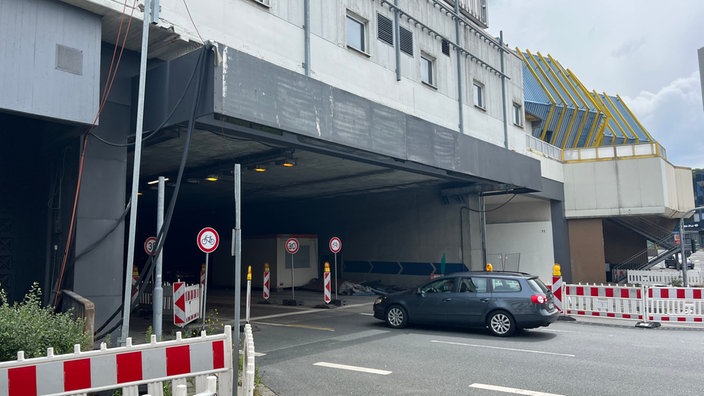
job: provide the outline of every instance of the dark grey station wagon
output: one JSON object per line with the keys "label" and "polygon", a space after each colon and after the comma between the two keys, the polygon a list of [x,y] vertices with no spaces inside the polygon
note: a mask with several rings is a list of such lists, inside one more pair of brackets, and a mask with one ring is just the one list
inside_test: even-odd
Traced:
{"label": "dark grey station wagon", "polygon": [[415,289],[398,292],[377,298],[373,307],[375,318],[385,321],[391,328],[402,328],[411,323],[425,324],[486,327],[495,336],[511,336],[519,329],[527,329],[547,326],[558,318],[559,312],[554,305],[552,293],[537,276],[519,272],[465,272],[443,276],[432,280]]}

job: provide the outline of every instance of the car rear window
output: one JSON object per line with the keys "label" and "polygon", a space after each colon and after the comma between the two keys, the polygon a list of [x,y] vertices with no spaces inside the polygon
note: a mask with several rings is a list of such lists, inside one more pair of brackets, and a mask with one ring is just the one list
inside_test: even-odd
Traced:
{"label": "car rear window", "polygon": [[531,278],[527,279],[527,282],[534,291],[537,292],[545,294],[549,294],[550,290],[547,287],[542,281],[542,280],[536,277],[535,278]]}

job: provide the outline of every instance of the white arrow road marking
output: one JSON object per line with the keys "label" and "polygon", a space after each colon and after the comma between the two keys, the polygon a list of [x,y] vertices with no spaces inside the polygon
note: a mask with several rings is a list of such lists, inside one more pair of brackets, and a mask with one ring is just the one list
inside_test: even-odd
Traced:
{"label": "white arrow road marking", "polygon": [[556,356],[571,357],[575,357],[575,355],[549,352],[533,350],[501,347],[481,345],[461,343],[457,342],[444,341],[436,340],[431,340],[431,342],[436,343],[441,343],[445,344],[471,347],[501,350],[523,352],[550,355]]}
{"label": "white arrow road marking", "polygon": [[333,363],[325,362],[318,362],[313,365],[319,366],[340,369],[368,373],[373,374],[384,375],[388,375],[392,373],[391,371],[355,366],[345,365]]}
{"label": "white arrow road marking", "polygon": [[521,395],[538,396],[564,396],[558,394],[539,392],[529,390],[514,388],[491,385],[474,383],[469,386],[471,388],[475,388],[515,394]]}

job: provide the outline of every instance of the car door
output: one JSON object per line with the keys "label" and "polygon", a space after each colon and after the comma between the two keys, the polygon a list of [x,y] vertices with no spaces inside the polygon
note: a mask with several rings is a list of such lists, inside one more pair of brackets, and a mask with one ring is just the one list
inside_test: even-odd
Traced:
{"label": "car door", "polygon": [[484,317],[490,304],[491,299],[491,295],[487,289],[487,278],[464,276],[458,279],[459,286],[457,292],[450,296],[448,301],[445,301],[445,307],[448,316],[453,317],[452,321],[457,324],[474,325],[479,325],[484,323]]}
{"label": "car door", "polygon": [[435,280],[419,288],[414,301],[414,307],[410,308],[409,316],[416,322],[422,322],[435,324],[450,323],[455,321],[454,317],[456,310],[454,306],[458,288],[457,277],[443,277],[443,278]]}

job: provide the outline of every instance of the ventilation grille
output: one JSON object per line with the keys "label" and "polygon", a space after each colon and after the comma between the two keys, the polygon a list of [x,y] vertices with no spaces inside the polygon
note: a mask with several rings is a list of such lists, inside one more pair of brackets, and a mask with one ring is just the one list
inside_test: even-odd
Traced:
{"label": "ventilation grille", "polygon": [[56,45],[56,69],[59,70],[78,75],[82,75],[83,57],[83,52],[77,49],[58,44]]}
{"label": "ventilation grille", "polygon": [[450,55],[450,45],[448,41],[444,39],[443,39],[441,43],[442,47],[442,53],[448,56]]}
{"label": "ventilation grille", "polygon": [[407,29],[400,27],[400,32],[399,36],[400,40],[400,50],[408,55],[413,56],[413,37],[412,32]]}
{"label": "ventilation grille", "polygon": [[377,28],[378,39],[388,44],[393,46],[393,23],[391,19],[385,17],[380,14],[377,14],[377,24],[378,30]]}

